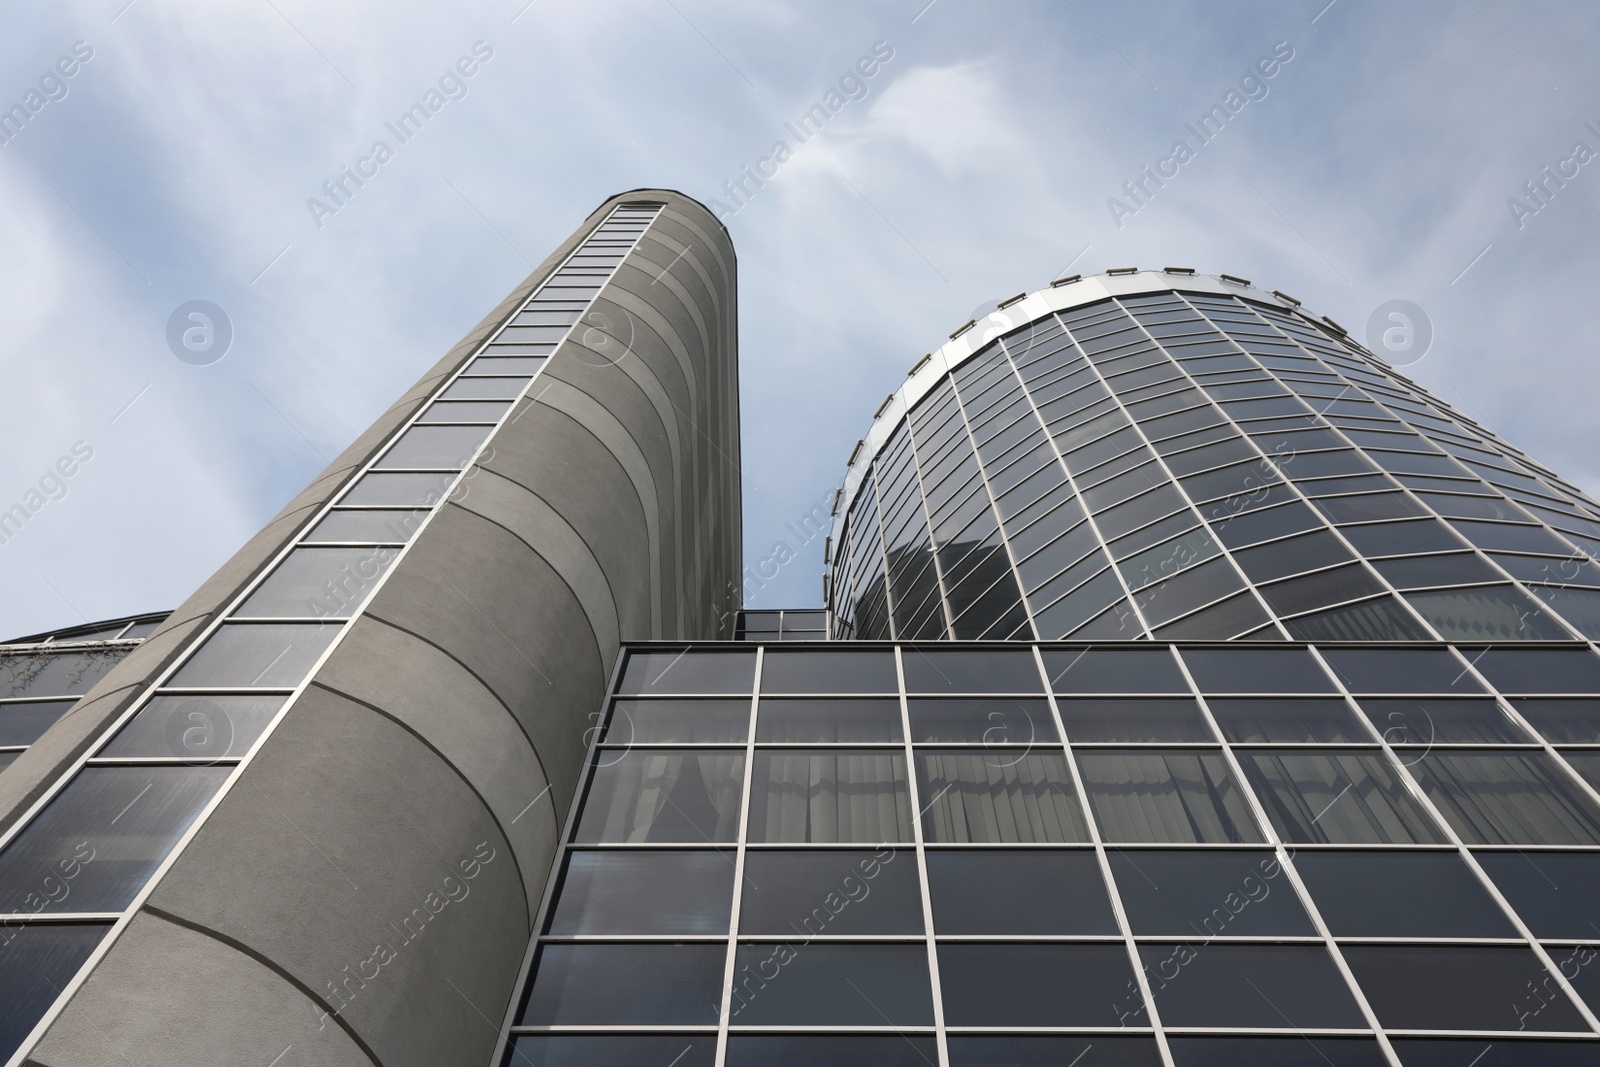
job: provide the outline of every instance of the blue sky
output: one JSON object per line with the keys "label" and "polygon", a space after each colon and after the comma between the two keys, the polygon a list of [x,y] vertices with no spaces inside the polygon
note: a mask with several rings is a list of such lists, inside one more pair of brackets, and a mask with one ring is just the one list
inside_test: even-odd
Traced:
{"label": "blue sky", "polygon": [[[1432,320],[1434,345],[1410,374],[1590,491],[1600,487],[1593,400],[1600,374],[1582,309],[1592,304],[1600,163],[1574,160],[1576,141],[1600,153],[1600,7],[1578,3],[1442,2],[1103,3],[1098,1],[805,3],[695,0],[373,3],[0,0],[0,108],[52,95],[0,152],[0,354],[8,385],[0,427],[0,512],[44,486],[54,495],[0,551],[0,635],[176,605],[611,193],[652,184],[724,201],[740,262],[745,556],[754,564],[783,539],[799,556],[752,598],[754,606],[813,605],[820,597],[821,543],[799,545],[785,527],[828,499],[874,409],[916,359],[983,305],[1072,271],[1177,265],[1234,273],[1293,294],[1357,333],[1386,300],[1410,299]],[[333,215],[315,219],[306,202],[359,156],[480,42],[491,52],[429,124]],[[235,333],[226,357],[203,367],[174,358],[165,335],[173,310],[195,298],[223,307]],[[788,128],[877,47],[892,54],[804,144]],[[785,140],[792,149],[775,176],[740,206],[722,190]],[[1182,138],[1193,155],[1140,205],[1121,187],[1170,156]],[[1206,144],[1186,128],[1237,89],[1236,113]],[[1577,172],[1536,204],[1523,190],[1547,167]],[[58,482],[47,475],[75,446],[93,453]],[[81,40],[93,55],[48,77]],[[1278,48],[1273,77],[1240,83]]]}

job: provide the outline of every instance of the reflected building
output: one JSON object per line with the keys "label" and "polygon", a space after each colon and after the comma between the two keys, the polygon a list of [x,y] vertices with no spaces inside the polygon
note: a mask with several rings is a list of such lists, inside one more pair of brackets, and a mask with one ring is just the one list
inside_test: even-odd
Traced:
{"label": "reflected building", "polygon": [[853,452],[835,507],[823,608],[741,608],[734,253],[716,219],[680,194],[650,189],[613,198],[231,562],[170,616],[0,646],[13,688],[0,694],[0,730],[34,724],[0,781],[1,1039],[9,1065],[748,1065],[1556,1067],[1600,1062],[1600,569],[1600,505],[1278,293],[1186,271],[1114,272],[1017,296],[917,363]]}

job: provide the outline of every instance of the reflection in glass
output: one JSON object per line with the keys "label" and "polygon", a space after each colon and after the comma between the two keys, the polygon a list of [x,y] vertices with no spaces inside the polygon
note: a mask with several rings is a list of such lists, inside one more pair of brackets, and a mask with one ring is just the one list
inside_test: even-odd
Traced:
{"label": "reflection in glass", "polygon": [[1511,702],[1518,712],[1552,743],[1600,743],[1600,700],[1520,699]]}
{"label": "reflection in glass", "polygon": [[448,490],[455,478],[454,474],[379,472],[369,472],[361,477],[339,502],[343,505],[398,507],[431,506],[439,501]]}
{"label": "reflection in glass", "polygon": [[1084,649],[1074,650],[1045,651],[1043,655],[1046,671],[1055,692],[1059,694],[1102,693],[1144,694],[1149,693],[1189,693],[1189,687],[1170,652],[1165,649]]}
{"label": "reflection in glass", "polygon": [[198,760],[243,756],[260,736],[288,698],[282,695],[156,695],[117,735],[100,755],[130,757],[176,757]]}
{"label": "reflection in glass", "polygon": [[699,652],[685,651],[630,651],[617,692],[626,694],[750,694],[754,683],[755,652]]}
{"label": "reflection in glass", "polygon": [[871,844],[911,840],[912,832],[904,754],[891,751],[796,751],[768,750],[756,752],[749,820],[749,840],[755,842],[830,842]]}
{"label": "reflection in glass", "polygon": [[63,700],[32,701],[0,704],[0,746],[22,746],[32,744],[77,701],[73,698]]}
{"label": "reflection in glass", "polygon": [[1220,753],[1183,751],[1105,751],[1083,750],[1076,753],[1088,796],[1105,841],[1168,843],[1191,842],[1258,842],[1261,838],[1247,804]]}
{"label": "reflection in glass", "polygon": [[697,1024],[715,1026],[718,1019],[726,951],[723,944],[546,944],[541,948],[531,986],[517,1022],[522,1025]]}
{"label": "reflection in glass", "polygon": [[1037,693],[1042,691],[1042,683],[1031,651],[939,651],[926,648],[907,647],[901,651],[908,693]]}
{"label": "reflection in glass", "polygon": [[760,702],[757,726],[757,741],[776,743],[889,743],[903,741],[900,707],[898,699],[848,698],[815,699],[763,697]]}
{"label": "reflection in glass", "polygon": [[1390,745],[1415,745],[1477,743],[1529,743],[1533,741],[1494,701],[1485,699],[1385,699],[1363,698],[1358,702],[1376,730]]}
{"label": "reflection in glass", "polygon": [[1397,771],[1377,750],[1239,751],[1241,767],[1282,839],[1297,842],[1385,843],[1442,843],[1445,839],[1423,807],[1402,785]]}
{"label": "reflection in glass", "polygon": [[898,685],[893,653],[889,651],[817,651],[795,652],[768,650],[763,662],[762,693],[896,693]]}
{"label": "reflection in glass", "polygon": [[234,613],[243,618],[292,617],[338,618],[351,616],[395,559],[399,549],[389,546],[369,547],[300,547],[290,552]]}
{"label": "reflection in glass", "polygon": [[300,683],[340,630],[337,624],[308,623],[262,624],[239,623],[223,625],[208,638],[167,684],[176,687],[293,688]]}
{"label": "reflection in glass", "polygon": [[714,751],[645,751],[616,752],[600,749],[575,840],[583,842],[724,842],[735,840],[743,781],[744,752]]}
{"label": "reflection in glass", "polygon": [[979,743],[991,746],[1030,745],[1036,742],[1055,742],[1058,738],[1048,703],[1044,699],[1005,698],[977,700],[967,699],[912,699],[908,703],[913,742]]}
{"label": "reflection in glass", "polygon": [[4,940],[0,947],[0,1001],[6,1008],[0,1015],[0,1058],[8,1059],[15,1052],[96,947],[109,928],[109,924],[95,923],[57,924],[8,925],[0,935]]}
{"label": "reflection in glass", "polygon": [[1202,693],[1329,693],[1337,691],[1308,651],[1296,649],[1186,649],[1181,653]]}
{"label": "reflection in glass", "polygon": [[1231,699],[1212,698],[1207,705],[1228,741],[1236,742],[1289,743],[1366,742],[1373,739],[1345,702],[1338,699],[1297,699],[1287,698]]}
{"label": "reflection in glass", "polygon": [[1193,699],[1097,699],[1065,698],[1058,701],[1058,707],[1070,741],[1077,743],[1110,742],[1212,742],[1216,740]]}
{"label": "reflection in glass", "polygon": [[1563,774],[1544,752],[1520,751],[1500,752],[1432,750],[1410,767],[1428,796],[1464,841],[1470,844],[1563,845],[1600,845],[1600,807]]}
{"label": "reflection in glass", "polygon": [[459,471],[466,465],[493,429],[488,426],[439,426],[415,425],[404,432],[375,464],[375,468]]}
{"label": "reflection in glass", "polygon": [[408,542],[429,512],[418,510],[394,509],[390,510],[333,510],[314,527],[304,540],[311,543],[342,542],[365,542],[399,544]]}
{"label": "reflection in glass", "polygon": [[924,809],[922,816],[924,835],[928,841],[962,843],[1014,842],[1074,842],[1087,840],[1087,830],[1064,756],[1058,752],[960,751],[924,751],[918,753],[919,792]]}
{"label": "reflection in glass", "polygon": [[559,936],[642,934],[659,935],[727,934],[734,877],[733,855],[717,851],[573,850],[568,853],[566,870],[547,933]]}
{"label": "reflection in glass", "polygon": [[602,739],[604,743],[613,745],[671,743],[745,743],[748,737],[750,701],[745,698],[732,700],[705,699],[701,700],[664,699],[640,700],[617,699],[613,704],[612,715]]}

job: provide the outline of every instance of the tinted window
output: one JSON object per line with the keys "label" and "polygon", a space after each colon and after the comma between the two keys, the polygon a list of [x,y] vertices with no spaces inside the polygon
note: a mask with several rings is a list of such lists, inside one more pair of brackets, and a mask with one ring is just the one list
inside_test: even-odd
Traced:
{"label": "tinted window", "polygon": [[1347,527],[1341,531],[1361,554],[1368,557],[1426,552],[1458,550],[1463,547],[1461,541],[1439,522],[1429,519],[1415,522],[1387,523]]}
{"label": "tinted window", "polygon": [[902,741],[901,711],[898,699],[816,699],[767,697],[760,701],[757,725],[757,740],[763,742],[790,743],[811,743],[828,742],[865,743]]}
{"label": "tinted window", "polygon": [[197,759],[243,756],[261,735],[288,698],[282,695],[221,695],[189,696],[159,695],[151,699],[102,752],[107,756],[173,756]]}
{"label": "tinted window", "polygon": [[1400,1029],[1501,1030],[1535,1029],[1553,1031],[1588,1029],[1575,1008],[1553,984],[1545,985],[1547,972],[1530,949],[1517,947],[1458,946],[1394,946],[1348,945],[1341,949],[1382,1026]]}
{"label": "tinted window", "polygon": [[1231,649],[1187,649],[1181,654],[1203,693],[1245,693],[1334,692],[1335,688],[1309,653],[1298,649],[1269,650]]}
{"label": "tinted window", "polygon": [[1112,849],[1107,854],[1134,934],[1208,938],[1220,936],[1312,936],[1315,931],[1274,853],[1249,850],[1170,850]]}
{"label": "tinted window", "polygon": [[491,431],[489,426],[414,426],[404,432],[389,450],[375,463],[376,467],[392,469],[413,468],[424,470],[460,470],[472,457]]}
{"label": "tinted window", "polygon": [[373,472],[362,476],[341,500],[340,504],[370,506],[430,506],[438,501],[449,488],[456,475],[451,474],[399,473],[383,473]]}
{"label": "tinted window", "polygon": [[1512,702],[1517,711],[1553,743],[1600,743],[1600,700],[1517,700]]}
{"label": "tinted window", "polygon": [[757,751],[751,789],[748,836],[750,841],[780,843],[803,842],[830,842],[871,844],[909,840],[913,837],[904,752],[873,750],[768,751]]}
{"label": "tinted window", "polygon": [[[936,1039],[930,1035],[832,1034],[751,1035],[734,1033],[728,1039],[726,1063],[730,1067],[813,1067],[822,1063],[834,1067],[926,1067],[939,1061]],[[662,1058],[647,1067],[679,1067]],[[611,1060],[583,1060],[581,1067],[602,1063],[610,1067]],[[712,1035],[710,1041],[714,1055],[716,1037]],[[536,1061],[539,1067],[545,1067],[545,1061]]]}
{"label": "tinted window", "polygon": [[1375,750],[1241,750],[1238,755],[1245,774],[1282,838],[1295,842],[1354,843],[1440,843],[1445,839],[1423,807],[1401,783],[1398,772]]}
{"label": "tinted window", "polygon": [[1352,693],[1433,693],[1452,694],[1481,693],[1482,688],[1459,661],[1445,649],[1338,649],[1325,649],[1322,653],[1334,672]]}
{"label": "tinted window", "polygon": [[1517,937],[1516,931],[1489,894],[1456,852],[1368,851],[1302,851],[1293,860],[1331,932],[1339,936],[1403,937]]}
{"label": "tinted window", "polygon": [[948,1047],[951,1067],[1061,1067],[1066,1064],[1081,1067],[1159,1067],[1162,1061],[1153,1039],[1145,1037],[1114,1037],[1099,1034],[1086,1036],[949,1036]]}
{"label": "tinted window", "polygon": [[1405,1067],[1460,1067],[1463,1063],[1477,1067],[1589,1067],[1594,1062],[1595,1044],[1587,1041],[1529,1040],[1506,1040],[1498,1037],[1491,1042],[1480,1038],[1434,1039],[1400,1038],[1392,1038],[1392,1044]]}
{"label": "tinted window", "polygon": [[0,952],[0,995],[6,1008],[0,1015],[0,1055],[8,1058],[20,1045],[86,960],[109,928],[109,924],[20,924],[7,926],[5,947]]}
{"label": "tinted window", "polygon": [[[1236,515],[1214,514],[1210,515],[1213,532],[1230,549],[1249,545],[1294,533],[1322,527],[1324,522],[1303,504],[1297,502],[1278,507]],[[1212,512],[1224,510],[1214,506]]]}
{"label": "tinted window", "polygon": [[[1386,1067],[1388,1061],[1376,1041],[1364,1038],[1312,1037],[1275,1038],[1271,1037],[1174,1037],[1168,1039],[1175,1067],[1320,1067]],[[1461,1063],[1450,1067],[1464,1067]]]}
{"label": "tinted window", "polygon": [[1355,714],[1342,699],[1289,699],[1283,698],[1223,699],[1213,698],[1207,702],[1213,716],[1228,740],[1238,742],[1296,743],[1301,742],[1362,742],[1372,740],[1370,733],[1360,724]]}
{"label": "tinted window", "polygon": [[536,1064],[540,1067],[588,1067],[602,1062],[610,1067],[658,1067],[671,1061],[674,1067],[713,1067],[716,1053],[716,1034],[539,1034],[513,1037],[510,1063],[516,1065]]}
{"label": "tinted window", "polygon": [[1058,737],[1049,705],[1044,699],[1001,699],[980,700],[950,699],[911,699],[908,704],[913,742],[980,743],[993,746],[1026,744],[1057,741]]}
{"label": "tinted window", "polygon": [[1144,1013],[1137,992],[1127,992],[1130,1002],[1120,1005],[1112,999],[1133,986],[1126,948],[1119,944],[946,944],[940,945],[938,953],[946,1023],[953,1026],[1116,1026],[1137,1012],[1131,1023],[1139,1026]]}
{"label": "tinted window", "polygon": [[733,855],[716,851],[576,850],[569,853],[564,877],[548,932],[555,935],[657,934],[661,935],[726,934],[728,927],[734,877]]}
{"label": "tinted window", "polygon": [[894,693],[898,691],[898,681],[892,651],[846,652],[793,652],[769,650],[762,664],[762,693]]}
{"label": "tinted window", "polygon": [[723,842],[735,840],[743,782],[744,752],[676,750],[616,752],[602,750],[599,754],[575,839],[584,842]]}
{"label": "tinted window", "polygon": [[1376,729],[1390,745],[1477,743],[1528,743],[1533,740],[1492,700],[1410,699],[1388,699],[1362,698],[1359,703]]}
{"label": "tinted window", "polygon": [[630,652],[618,690],[623,693],[737,693],[750,694],[754,679],[755,653],[685,652]]}
{"label": "tinted window", "polygon": [[927,841],[965,843],[1013,842],[1026,843],[1078,842],[1087,840],[1087,830],[1063,753],[1056,752],[989,750],[971,751],[922,751],[918,753],[919,794],[923,799],[922,825]]}
{"label": "tinted window", "polygon": [[1473,855],[1537,937],[1593,938],[1600,923],[1600,852],[1537,852],[1520,850],[1512,852],[1477,852]]}
{"label": "tinted window", "polygon": [[1600,661],[1587,651],[1575,650],[1493,648],[1479,653],[1474,650],[1464,650],[1467,657],[1498,690],[1507,693],[1600,693]]}
{"label": "tinted window", "polygon": [[517,1022],[524,1025],[692,1024],[717,1025],[727,948],[721,944],[653,944],[547,944],[540,949],[531,986]]}
{"label": "tinted window", "polygon": [[1215,740],[1195,700],[1188,698],[1166,699],[1079,699],[1063,698],[1057,704],[1070,740],[1077,742],[1186,742]]}
{"label": "tinted window", "polygon": [[1219,752],[1136,750],[1112,751],[1080,750],[1076,754],[1089,800],[1105,840],[1119,842],[1182,843],[1207,842],[1254,842],[1262,840],[1245,800]]}
{"label": "tinted window", "polygon": [[614,701],[612,715],[602,739],[606,744],[697,743],[744,743],[748,737],[750,703],[749,699],[727,700],[624,700]]}
{"label": "tinted window", "polygon": [[0,746],[17,746],[30,745],[63,715],[75,702],[75,698],[57,701],[41,701],[0,704]]}
{"label": "tinted window", "polygon": [[1253,581],[1261,582],[1331,565],[1351,558],[1351,554],[1330,531],[1323,530],[1301,536],[1237,552],[1235,558],[1241,568]]}
{"label": "tinted window", "polygon": [[1365,1021],[1342,977],[1324,947],[1305,945],[1240,945],[1214,942],[1198,949],[1188,944],[1145,944],[1139,949],[1163,1023],[1170,1026],[1224,1026],[1281,1029],[1364,1027]]}
{"label": "tinted window", "polygon": [[1033,849],[968,851],[930,849],[926,856],[935,927],[941,934],[996,935],[1059,934],[1116,934],[1117,930],[1097,858],[1093,852]]}
{"label": "tinted window", "polygon": [[1010,692],[1033,693],[1042,691],[1040,676],[1031,652],[990,650],[962,652],[907,648],[902,651],[907,691],[923,693],[1001,693]]}
{"label": "tinted window", "polygon": [[291,688],[299,684],[339,631],[339,626],[320,624],[241,624],[225,624],[207,639],[167,684],[175,686],[207,686]]}
{"label": "tinted window", "polygon": [[873,934],[922,934],[924,927],[916,855],[888,848],[875,851],[817,850],[749,850],[746,855],[739,924],[741,933],[798,936]]}
{"label": "tinted window", "polygon": [[1189,693],[1189,688],[1171,654],[1165,649],[1127,650],[1083,649],[1048,651],[1043,656],[1047,673],[1054,691],[1061,694],[1090,693]]}
{"label": "tinted window", "polygon": [[1600,845],[1600,807],[1543,752],[1452,751],[1436,749],[1423,753],[1410,768],[1424,790],[1465,842],[1470,844],[1563,845]]}
{"label": "tinted window", "polygon": [[[930,1025],[933,1021],[927,950],[924,944],[829,944],[814,942],[798,950],[785,943],[746,944],[738,947],[730,1020],[734,1025],[905,1026]],[[740,975],[764,976],[776,972],[776,977],[764,982],[757,976],[740,980]],[[723,947],[716,946],[720,960]]]}

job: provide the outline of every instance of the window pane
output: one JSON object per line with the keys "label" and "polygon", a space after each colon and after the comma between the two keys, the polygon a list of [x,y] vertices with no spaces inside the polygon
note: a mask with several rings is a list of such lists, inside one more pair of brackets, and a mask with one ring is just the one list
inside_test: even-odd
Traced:
{"label": "window pane", "polygon": [[[425,424],[459,423],[478,424],[494,424],[511,406],[510,400],[439,400],[432,403],[419,417],[418,422]],[[495,379],[472,379],[491,381]]]}
{"label": "window pane", "polygon": [[1106,841],[1168,843],[1191,842],[1259,842],[1261,838],[1245,800],[1219,752],[1080,751],[1076,754],[1095,816]]}
{"label": "window pane", "polygon": [[1278,1029],[1327,1028],[1364,1028],[1366,1023],[1349,990],[1324,947],[1307,945],[1247,945],[1212,943],[1198,949],[1186,944],[1141,945],[1140,952],[1163,1023],[1169,1026],[1245,1027]]}
{"label": "window pane", "polygon": [[1042,691],[1042,684],[1032,653],[1027,651],[987,651],[976,652],[938,651],[921,648],[905,648],[902,652],[907,691],[914,693],[1037,693]]}
{"label": "window pane", "polygon": [[926,856],[935,927],[940,934],[968,935],[1087,934],[1114,934],[1118,931],[1095,853],[1082,851],[1016,849],[974,851],[930,849]]}
{"label": "window pane", "polygon": [[232,767],[86,767],[0,854],[0,911],[14,913],[123,911],[230,773]]}
{"label": "window pane", "polygon": [[913,838],[904,754],[896,751],[773,751],[756,752],[749,822],[750,842],[828,842],[873,844],[909,840]]}
{"label": "window pane", "polygon": [[618,689],[620,693],[639,694],[704,693],[709,694],[750,694],[753,688],[755,656],[753,652],[685,652],[630,651]]}
{"label": "window pane", "polygon": [[761,742],[790,743],[885,743],[902,741],[901,709],[898,699],[816,699],[763,697],[760,702],[757,726],[757,740]]}
{"label": "window pane", "polygon": [[1214,699],[1208,700],[1208,706],[1227,740],[1235,742],[1296,743],[1301,742],[1365,742],[1373,740],[1344,700],[1326,699]]}
{"label": "window pane", "polygon": [[1378,732],[1390,745],[1478,743],[1531,743],[1532,739],[1492,700],[1408,699],[1385,699],[1363,698],[1358,702]]}
{"label": "window pane", "polygon": [[1081,743],[1108,742],[1188,742],[1216,740],[1193,699],[1078,699],[1063,698],[1057,704],[1070,741]]}
{"label": "window pane", "polygon": [[894,693],[898,691],[898,681],[892,651],[844,652],[807,651],[799,653],[769,650],[763,662],[762,693]]}
{"label": "window pane", "polygon": [[[1387,1067],[1388,1061],[1377,1042],[1367,1038],[1309,1037],[1280,1038],[1266,1037],[1174,1037],[1168,1039],[1175,1067]],[[1464,1067],[1464,1062],[1450,1067]]]}
{"label": "window pane", "polygon": [[1083,842],[1089,838],[1064,755],[1059,753],[1025,752],[1020,754],[994,750],[980,752],[924,751],[918,753],[919,791],[924,808],[922,818],[925,838],[930,841],[960,843],[1019,842]]}
{"label": "window pane", "polygon": [[1600,701],[1588,700],[1512,700],[1513,707],[1552,743],[1600,743]]}
{"label": "window pane", "polygon": [[1480,1038],[1442,1039],[1393,1038],[1392,1044],[1405,1067],[1460,1067],[1465,1064],[1475,1067],[1589,1067],[1594,1063],[1595,1045],[1589,1041],[1531,1040],[1508,1040],[1497,1038],[1491,1042]]}
{"label": "window pane", "polygon": [[287,698],[281,695],[257,695],[171,696],[158,694],[125,726],[101,754],[108,756],[172,756],[198,760],[243,756],[271,722]]}
{"label": "window pane", "polygon": [[1484,691],[1457,658],[1445,649],[1327,649],[1322,652],[1333,671],[1352,693],[1411,693],[1476,694]]}
{"label": "window pane", "polygon": [[309,542],[355,542],[406,543],[420,526],[422,521],[429,513],[421,510],[339,510],[328,513],[305,538]]}
{"label": "window pane", "polygon": [[1570,635],[1545,613],[1538,602],[1508,585],[1477,587],[1457,590],[1407,593],[1405,599],[1447,640],[1568,640]]}
{"label": "window pane", "polygon": [[1046,651],[1043,655],[1046,671],[1057,694],[1095,693],[1189,693],[1189,688],[1171,654],[1166,649],[1134,650],[1085,649],[1075,650]]}
{"label": "window pane", "polygon": [[1133,979],[1126,949],[1121,944],[944,944],[939,945],[938,953],[945,1018],[950,1026],[1087,1026],[1148,1025]]}
{"label": "window pane", "polygon": [[805,939],[819,935],[865,935],[923,934],[924,930],[920,885],[915,853],[885,848],[876,851],[816,850],[749,850],[746,854],[739,926],[742,934],[777,934]]}
{"label": "window pane", "polygon": [[533,979],[517,1023],[523,1025],[683,1024],[716,1026],[719,1016],[726,948],[723,944],[547,944],[541,948]]}
{"label": "window pane", "polygon": [[668,935],[727,934],[734,877],[733,854],[713,851],[573,850],[568,855],[566,868],[548,933],[561,936],[637,934]]}
{"label": "window pane", "polygon": [[352,548],[297,548],[289,554],[235,612],[236,616],[245,618],[290,617],[336,618],[350,616],[397,556],[398,549],[391,547]]}
{"label": "window pane", "polygon": [[913,742],[980,743],[992,746],[1018,745],[1058,741],[1058,736],[1048,703],[1041,699],[913,699],[908,702]]}
{"label": "window pane", "polygon": [[1436,750],[1426,753],[1410,768],[1430,798],[1464,841],[1470,844],[1567,845],[1600,845],[1600,807],[1559,771],[1544,752],[1451,752]]}
{"label": "window pane", "polygon": [[[1551,981],[1546,985],[1547,972],[1530,949],[1517,947],[1459,946],[1399,946],[1347,945],[1341,949],[1382,1026],[1399,1029],[1576,1031],[1588,1029],[1575,1008]],[[1530,988],[1544,994],[1535,997]]]}
{"label": "window pane", "polygon": [[383,457],[378,460],[374,467],[391,469],[402,468],[457,471],[464,467],[492,431],[488,426],[419,426],[406,430]]}
{"label": "window pane", "polygon": [[1474,852],[1475,858],[1535,935],[1541,937],[1595,938],[1600,925],[1600,852],[1532,852],[1519,850],[1514,852]]}
{"label": "window pane", "polygon": [[1181,654],[1203,693],[1311,693],[1334,692],[1335,688],[1308,652],[1296,649],[1271,650],[1229,649],[1188,649]]}
{"label": "window pane", "polygon": [[1469,660],[1501,693],[1591,693],[1600,694],[1600,660],[1587,651],[1576,650],[1491,648],[1480,653],[1464,649]]}
{"label": "window pane", "polygon": [[1516,930],[1480,882],[1455,852],[1365,851],[1302,851],[1293,860],[1331,932],[1338,936],[1407,937],[1518,937]]}
{"label": "window pane", "polygon": [[952,1035],[947,1038],[951,1067],[1119,1067],[1160,1067],[1162,1062],[1153,1038],[1097,1035],[1081,1036],[964,1036]]}
{"label": "window pane", "polygon": [[637,700],[614,700],[612,716],[603,738],[606,744],[699,743],[744,743],[748,740],[750,699],[733,700],[691,700],[669,699]]}
{"label": "window pane", "polygon": [[1262,582],[1332,565],[1351,559],[1351,554],[1330,531],[1323,530],[1241,551],[1235,557],[1240,567],[1253,581]]}
{"label": "window pane", "polygon": [[541,1067],[591,1067],[595,1064],[605,1064],[609,1067],[658,1067],[670,1063],[675,1067],[712,1067],[715,1061],[716,1034],[542,1034],[514,1036],[509,1063],[518,1067],[534,1063]]}
{"label": "window pane", "polygon": [[448,490],[455,478],[454,474],[404,473],[370,472],[361,477],[338,503],[347,505],[404,507],[411,506],[430,506],[439,501]]}
{"label": "window pane", "polygon": [[[863,1067],[926,1067],[939,1061],[936,1039],[930,1035],[824,1034],[752,1035],[735,1033],[729,1036],[726,1061],[728,1067]],[[583,1067],[589,1067],[602,1061],[586,1061]],[[661,1067],[665,1061],[660,1061],[652,1067]]]}
{"label": "window pane", "polygon": [[1134,934],[1209,938],[1220,936],[1315,936],[1315,931],[1274,853],[1250,850],[1173,850],[1111,849],[1108,857]]}
{"label": "window pane", "polygon": [[124,649],[93,651],[45,652],[0,656],[0,698],[51,697],[80,694],[85,692],[127,654]]}
{"label": "window pane", "polygon": [[[732,1025],[857,1026],[923,1026],[933,1024],[927,950],[924,944],[829,944],[813,942],[798,951],[786,943],[744,944],[737,948],[731,1014]],[[762,977],[776,971],[776,977],[763,981]]]}
{"label": "window pane", "polygon": [[225,624],[209,637],[167,684],[180,687],[237,687],[292,688],[300,683],[340,630],[338,625],[308,623],[304,624]]}
{"label": "window pane", "polygon": [[622,753],[600,751],[575,839],[584,842],[722,842],[735,840],[743,782],[744,752],[638,750]]}
{"label": "window pane", "polygon": [[15,746],[30,745],[74,705],[75,699],[40,701],[0,704],[0,746]]}
{"label": "window pane", "polygon": [[0,1002],[6,1006],[0,1014],[0,1056],[9,1059],[56,999],[58,994],[75,975],[110,927],[106,924],[28,924],[9,927],[5,932],[5,943],[0,948]]}
{"label": "window pane", "polygon": [[1421,804],[1402,785],[1397,772],[1379,752],[1340,750],[1279,751],[1240,751],[1241,766],[1282,839],[1293,842],[1349,843],[1440,843],[1445,840]]}

